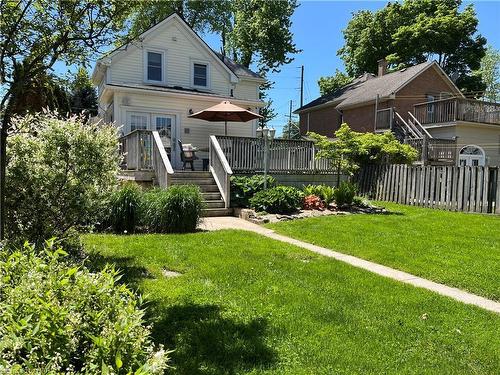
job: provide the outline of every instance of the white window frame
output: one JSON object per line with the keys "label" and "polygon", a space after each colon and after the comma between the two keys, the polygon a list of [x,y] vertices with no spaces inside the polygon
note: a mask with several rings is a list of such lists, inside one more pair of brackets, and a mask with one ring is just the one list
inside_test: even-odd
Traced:
{"label": "white window frame", "polygon": [[[190,77],[191,83],[191,87],[193,88],[197,88],[207,90],[211,90],[211,73],[210,75],[211,68],[210,64],[208,61],[196,60],[192,59],[190,60],[191,70],[191,79]],[[207,67],[207,86],[205,86],[195,85],[194,80],[194,68],[195,64],[204,65]]]}
{"label": "white window frame", "polygon": [[[166,51],[164,50],[153,48],[145,48],[143,55],[143,64],[144,82],[151,84],[166,84]],[[154,53],[161,54],[161,79],[160,81],[148,79],[148,52]]]}
{"label": "white window frame", "polygon": [[[473,144],[469,144],[462,147],[459,151],[458,166],[464,165],[462,163],[463,160],[466,166],[473,166],[473,161],[477,161],[479,167],[480,166],[485,166],[486,164],[486,155],[484,149],[481,147]],[[475,148],[481,151],[482,155],[462,154],[462,151],[468,147]]]}
{"label": "white window frame", "polygon": [[[146,112],[134,111],[127,111],[126,114],[126,124],[128,132],[129,133],[133,131],[132,129],[131,118],[133,115],[140,116],[144,116],[146,119],[146,126],[145,130],[149,130],[151,121],[150,120],[150,113]],[[133,129],[136,130],[138,129]]]}

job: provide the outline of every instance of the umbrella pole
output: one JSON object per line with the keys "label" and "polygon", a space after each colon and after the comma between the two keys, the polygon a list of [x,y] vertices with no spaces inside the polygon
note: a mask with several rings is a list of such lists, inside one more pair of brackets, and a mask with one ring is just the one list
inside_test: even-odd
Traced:
{"label": "umbrella pole", "polygon": [[225,136],[227,136],[227,120],[225,120]]}

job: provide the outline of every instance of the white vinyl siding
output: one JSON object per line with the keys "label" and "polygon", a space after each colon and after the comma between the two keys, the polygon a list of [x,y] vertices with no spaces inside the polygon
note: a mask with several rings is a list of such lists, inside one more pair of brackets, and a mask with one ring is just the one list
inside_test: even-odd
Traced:
{"label": "white vinyl siding", "polygon": [[[175,19],[146,37],[144,41],[129,44],[124,51],[112,57],[110,69],[110,83],[115,85],[126,84],[154,84],[155,82],[148,82],[145,74],[146,62],[146,51],[157,52],[163,52],[163,69],[162,84],[172,87],[177,86],[185,88],[199,88],[193,84],[193,62],[207,64],[207,89],[213,93],[229,97],[231,88],[235,85],[234,97],[244,99],[257,99],[257,92],[259,84],[255,82],[247,82],[231,83],[229,72],[221,65],[220,61],[203,46],[182,26],[178,20]],[[240,85],[245,86],[240,89]]]}

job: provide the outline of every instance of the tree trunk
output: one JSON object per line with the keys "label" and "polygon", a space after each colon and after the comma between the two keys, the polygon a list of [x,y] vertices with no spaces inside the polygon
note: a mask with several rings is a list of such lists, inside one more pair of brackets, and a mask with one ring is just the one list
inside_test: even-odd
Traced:
{"label": "tree trunk", "polygon": [[0,240],[5,240],[5,223],[6,211],[5,199],[6,193],[6,159],[7,131],[9,119],[7,114],[5,114],[2,123],[2,127],[0,131]]}

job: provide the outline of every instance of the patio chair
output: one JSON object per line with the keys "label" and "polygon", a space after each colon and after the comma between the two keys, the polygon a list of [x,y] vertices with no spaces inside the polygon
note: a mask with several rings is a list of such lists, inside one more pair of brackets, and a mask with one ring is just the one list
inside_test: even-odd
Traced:
{"label": "patio chair", "polygon": [[190,164],[192,172],[193,170],[194,172],[194,161],[200,159],[195,155],[195,151],[194,149],[188,150],[190,149],[185,149],[183,144],[182,144],[181,140],[178,140],[179,148],[180,152],[181,160],[183,164],[183,170],[187,169],[186,168],[186,164]]}

